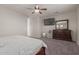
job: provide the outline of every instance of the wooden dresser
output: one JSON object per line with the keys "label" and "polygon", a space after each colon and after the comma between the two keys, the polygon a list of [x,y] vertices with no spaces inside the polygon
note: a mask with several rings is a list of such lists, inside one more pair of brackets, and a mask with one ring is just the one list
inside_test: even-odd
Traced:
{"label": "wooden dresser", "polygon": [[72,41],[71,32],[71,30],[65,29],[55,29],[57,30],[53,30],[53,39],[64,40],[68,41]]}

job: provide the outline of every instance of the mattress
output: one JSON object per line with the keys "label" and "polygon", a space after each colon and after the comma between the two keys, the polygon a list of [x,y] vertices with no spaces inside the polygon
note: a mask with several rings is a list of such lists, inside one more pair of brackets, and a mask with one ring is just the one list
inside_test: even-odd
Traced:
{"label": "mattress", "polygon": [[6,37],[1,37],[0,40],[0,55],[35,55],[41,48],[42,47],[46,47],[47,49],[47,45],[41,40],[33,38],[31,38],[24,36],[10,36]]}

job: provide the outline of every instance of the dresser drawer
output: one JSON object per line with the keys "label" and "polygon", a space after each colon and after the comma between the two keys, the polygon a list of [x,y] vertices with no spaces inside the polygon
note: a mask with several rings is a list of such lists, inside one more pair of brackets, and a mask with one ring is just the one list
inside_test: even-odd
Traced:
{"label": "dresser drawer", "polygon": [[56,39],[69,41],[71,40],[72,42],[71,34],[71,30],[64,29],[61,29],[57,30],[53,30],[53,39]]}

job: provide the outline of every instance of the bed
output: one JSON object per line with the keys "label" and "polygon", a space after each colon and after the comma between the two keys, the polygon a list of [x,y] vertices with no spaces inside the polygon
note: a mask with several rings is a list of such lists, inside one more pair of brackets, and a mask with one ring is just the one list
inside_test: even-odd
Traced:
{"label": "bed", "polygon": [[31,38],[24,36],[9,36],[7,37],[0,37],[0,55],[45,55],[45,48],[47,48],[47,45],[41,40],[33,38]]}

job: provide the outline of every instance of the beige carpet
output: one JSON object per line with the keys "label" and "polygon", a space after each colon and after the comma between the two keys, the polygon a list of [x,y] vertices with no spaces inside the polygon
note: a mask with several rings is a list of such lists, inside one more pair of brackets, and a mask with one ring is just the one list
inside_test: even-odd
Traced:
{"label": "beige carpet", "polygon": [[65,41],[52,39],[41,39],[47,44],[48,48],[46,50],[46,54],[49,55],[79,55],[79,47],[76,43],[72,42]]}

